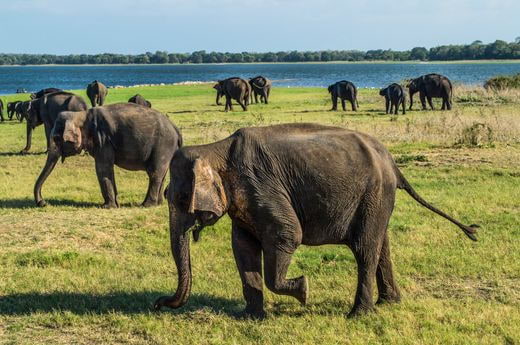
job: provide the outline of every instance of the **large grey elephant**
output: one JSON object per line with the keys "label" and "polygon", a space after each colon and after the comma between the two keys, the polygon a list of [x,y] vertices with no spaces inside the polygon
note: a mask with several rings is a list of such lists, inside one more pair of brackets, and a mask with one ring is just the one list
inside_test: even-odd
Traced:
{"label": "large grey elephant", "polygon": [[95,80],[87,86],[86,92],[89,99],[93,107],[99,106],[103,106],[105,102],[106,97],[108,94],[108,90],[104,84],[96,80]]}
{"label": "large grey elephant", "polygon": [[413,102],[413,95],[418,92],[419,92],[422,109],[426,111],[426,99],[432,110],[434,110],[434,106],[431,98],[442,98],[442,110],[451,110],[452,106],[453,88],[451,81],[445,76],[437,74],[428,74],[412,80],[409,82],[408,86],[410,98],[410,105],[409,110],[412,110]]}
{"label": "large grey elephant", "polygon": [[41,195],[41,188],[46,179],[50,175],[60,157],[65,158],[79,153],[84,150],[94,157],[97,176],[104,200],[103,208],[119,207],[114,172],[114,165],[124,169],[133,171],[144,170],[148,174],[149,180],[148,190],[142,205],[146,207],[162,203],[162,188],[169,165],[175,151],[182,146],[182,138],[180,132],[166,116],[155,110],[131,103],[122,103],[92,108],[87,111],[72,112],[68,111],[60,113],[52,130],[52,138],[48,153],[47,161],[35,185],[34,190],[35,201],[38,206],[45,206],[45,202]]}
{"label": "large grey elephant", "polygon": [[260,96],[260,102],[263,103],[268,104],[272,84],[271,80],[268,79],[262,76],[257,76],[248,80],[252,90],[251,101],[252,102],[254,98],[255,103],[258,103],[258,96]]}
{"label": "large grey elephant", "polygon": [[24,110],[27,118],[27,127],[26,131],[27,135],[27,140],[25,148],[20,153],[25,153],[30,150],[32,141],[32,131],[38,126],[42,124],[44,125],[47,144],[47,151],[49,148],[49,143],[50,133],[54,125],[54,123],[59,113],[63,111],[83,111],[87,109],[87,105],[81,97],[68,92],[57,92],[48,94],[30,101]]}
{"label": "large grey elephant", "polygon": [[152,106],[152,104],[142,96],[139,94],[137,94],[133,96],[128,100],[129,103],[133,103],[148,107],[149,108],[153,107]]}
{"label": "large grey elephant", "polygon": [[380,90],[379,94],[385,97],[386,114],[393,113],[396,115],[398,114],[399,107],[402,106],[402,115],[406,114],[406,93],[404,88],[400,84],[394,83],[387,87]]}
{"label": "large grey elephant", "polygon": [[251,94],[251,88],[250,84],[246,81],[240,78],[236,77],[232,77],[227,79],[218,81],[218,86],[213,86],[217,91],[217,103],[219,98],[218,94],[219,92],[225,96],[226,100],[225,111],[233,110],[232,105],[232,99],[237,101],[244,111],[247,111],[247,107],[249,104],[249,98]]}
{"label": "large grey elephant", "polygon": [[343,111],[346,111],[346,99],[351,103],[352,110],[356,112],[359,105],[357,99],[357,89],[355,85],[349,81],[343,80],[333,84],[328,87],[328,91],[331,95],[332,103],[332,107],[331,111],[337,111],[337,99],[339,98],[341,99],[342,107]]}
{"label": "large grey elephant", "polygon": [[374,138],[365,134],[340,128],[311,124],[285,124],[275,126],[241,129],[222,141],[207,145],[185,147],[176,152],[170,166],[170,183],[167,196],[169,202],[171,247],[178,274],[178,286],[175,295],[158,298],[155,303],[156,310],[162,307],[179,308],[189,299],[192,281],[189,230],[193,228],[193,237],[197,241],[201,229],[216,222],[227,213],[232,221],[232,247],[241,279],[246,306],[245,312],[255,317],[264,317],[262,282],[273,292],[294,297],[304,305],[309,294],[307,280],[304,276],[290,279],[286,277],[292,255],[300,245],[338,244],[347,246],[353,251],[358,267],[358,283],[354,305],[349,315],[353,316],[373,309],[372,288],[376,279],[379,296],[378,303],[400,301],[400,292],[394,279],[387,228],[394,205],[396,189],[403,189],[417,202],[455,224],[469,237],[475,241],[476,225],[466,226],[428,203],[417,194],[398,168],[387,149]]}

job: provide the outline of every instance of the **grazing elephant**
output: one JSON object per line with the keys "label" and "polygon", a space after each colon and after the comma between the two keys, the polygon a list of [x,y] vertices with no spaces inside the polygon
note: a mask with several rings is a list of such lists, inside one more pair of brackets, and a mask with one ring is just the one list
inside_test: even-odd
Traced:
{"label": "grazing elephant", "polygon": [[[247,111],[247,107],[249,104],[249,98],[251,94],[251,87],[249,83],[241,78],[234,77],[219,81],[218,83],[220,90],[215,87],[213,88],[217,89],[217,93],[220,92],[225,95],[226,99],[225,111],[233,110],[232,105],[232,99],[235,99],[240,105],[244,111]],[[218,100],[218,93],[217,98]]]}
{"label": "grazing elephant", "polygon": [[380,90],[379,94],[385,97],[386,107],[386,114],[393,113],[397,116],[399,107],[402,106],[402,115],[406,114],[406,93],[404,87],[396,83],[393,83],[387,87]]}
{"label": "grazing elephant", "polygon": [[149,108],[153,107],[152,106],[151,103],[139,94],[136,94],[128,100],[129,103],[133,103],[148,107]]}
{"label": "grazing elephant", "polygon": [[378,302],[396,302],[401,299],[392,268],[387,227],[394,205],[396,188],[403,189],[417,202],[460,227],[466,235],[475,241],[476,225],[466,226],[428,203],[417,194],[399,170],[390,154],[380,142],[365,134],[340,128],[311,124],[284,124],[273,126],[241,129],[222,141],[207,145],[185,147],[176,152],[170,164],[170,184],[167,191],[170,215],[170,229],[171,247],[178,274],[178,286],[175,295],[161,297],[155,301],[155,309],[163,307],[177,308],[183,306],[189,298],[192,281],[188,230],[193,229],[194,240],[198,240],[202,228],[214,224],[227,212],[232,221],[232,245],[236,263],[242,282],[247,314],[257,317],[264,317],[262,282],[273,292],[294,297],[303,304],[308,300],[308,286],[306,277],[285,279],[293,252],[302,244],[314,246],[328,244],[346,245],[353,251],[358,267],[358,285],[354,305],[349,316],[373,309],[372,290],[373,282],[376,278],[379,295]]}
{"label": "grazing elephant", "polygon": [[105,85],[100,82],[96,80],[95,80],[87,86],[87,88],[86,92],[89,99],[92,105],[92,107],[99,106],[103,106],[104,103],[107,95],[108,95],[108,90]]}
{"label": "grazing elephant", "polygon": [[3,123],[4,119],[3,115],[4,113],[3,114],[4,111],[4,104],[1,98],[0,101],[0,119]]}
{"label": "grazing elephant", "polygon": [[268,101],[272,84],[270,80],[262,76],[257,76],[248,80],[251,87],[252,91],[251,100],[252,103],[253,99],[253,95],[255,103],[258,103],[258,94],[260,97],[260,102],[263,103],[268,104]]}
{"label": "grazing elephant", "polygon": [[162,188],[169,165],[175,151],[182,146],[182,138],[180,132],[165,115],[153,109],[130,103],[121,103],[92,108],[87,111],[72,112],[68,111],[59,114],[52,131],[52,138],[48,153],[47,162],[35,185],[34,190],[35,201],[38,206],[46,206],[41,194],[41,188],[46,179],[52,171],[60,157],[65,158],[79,153],[83,150],[87,151],[95,160],[96,172],[104,200],[103,208],[119,207],[114,172],[114,165],[127,170],[136,171],[146,171],[149,178],[148,190],[142,206],[148,207],[162,203]]}
{"label": "grazing elephant", "polygon": [[345,101],[348,100],[351,104],[353,111],[356,111],[359,106],[357,99],[357,88],[353,83],[349,81],[343,80],[329,86],[328,91],[331,95],[333,105],[331,111],[337,111],[337,99],[339,98],[341,99],[342,107],[343,111],[346,111],[346,105]]}
{"label": "grazing elephant", "polygon": [[451,82],[447,77],[437,74],[428,74],[415,79],[411,80],[408,86],[410,97],[410,105],[409,110],[412,110],[413,102],[413,95],[418,92],[419,92],[422,109],[426,111],[426,99],[432,110],[434,110],[434,106],[431,98],[442,98],[442,110],[451,110],[452,106],[453,87]]}
{"label": "grazing elephant", "polygon": [[48,94],[57,92],[61,92],[63,91],[62,89],[54,88],[45,88],[47,89],[43,89],[35,93],[32,93],[30,96],[31,99],[35,99],[40,98]]}
{"label": "grazing elephant", "polygon": [[32,131],[38,126],[42,124],[44,125],[47,143],[47,151],[49,148],[50,133],[54,125],[54,123],[59,113],[63,111],[83,111],[87,109],[87,105],[81,97],[68,92],[59,92],[48,94],[40,98],[35,99],[29,102],[26,109],[27,125],[27,139],[26,146],[20,153],[26,153],[30,150],[32,141]]}

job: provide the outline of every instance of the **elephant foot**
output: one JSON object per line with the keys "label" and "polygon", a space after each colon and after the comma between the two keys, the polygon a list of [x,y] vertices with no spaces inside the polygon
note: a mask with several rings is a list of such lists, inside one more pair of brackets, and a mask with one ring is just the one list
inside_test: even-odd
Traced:
{"label": "elephant foot", "polygon": [[119,208],[119,205],[116,203],[105,203],[101,205],[101,208],[104,209]]}
{"label": "elephant foot", "polygon": [[47,205],[46,201],[42,199],[43,200],[36,201],[37,208],[38,207],[43,207],[47,206]]}
{"label": "elephant foot", "polygon": [[267,318],[267,313],[262,309],[264,308],[257,309],[259,308],[246,307],[246,308],[240,315],[240,317],[246,319],[259,320],[263,320]]}
{"label": "elephant foot", "polygon": [[355,305],[352,309],[347,315],[347,318],[351,319],[352,318],[360,317],[361,316],[375,311],[374,307],[372,306]]}
{"label": "elephant foot", "polygon": [[20,154],[27,154],[29,151],[30,150],[26,148],[22,150],[21,149]]}
{"label": "elephant foot", "polygon": [[297,299],[301,304],[301,305],[305,306],[307,301],[308,295],[308,279],[304,276],[302,276],[302,277],[303,280],[300,292],[301,290],[301,295],[299,296],[295,296]]}
{"label": "elephant foot", "polygon": [[143,207],[153,207],[161,204],[161,202],[157,201],[150,200],[146,200],[140,205]]}
{"label": "elephant foot", "polygon": [[399,292],[390,292],[392,293],[382,294],[380,295],[376,303],[377,305],[388,304],[398,303],[401,301],[401,297]]}

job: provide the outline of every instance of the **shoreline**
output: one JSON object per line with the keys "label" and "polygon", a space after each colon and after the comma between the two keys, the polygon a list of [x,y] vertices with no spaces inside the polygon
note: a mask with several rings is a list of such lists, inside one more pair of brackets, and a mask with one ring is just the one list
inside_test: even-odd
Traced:
{"label": "shoreline", "polygon": [[490,59],[486,60],[464,60],[442,61],[421,61],[417,60],[397,61],[372,60],[368,61],[339,61],[317,62],[313,61],[303,62],[262,62],[240,63],[236,62],[226,63],[199,63],[201,64],[187,63],[183,64],[179,63],[151,64],[53,64],[31,65],[0,65],[0,68],[19,67],[97,67],[95,66],[104,67],[142,66],[209,66],[213,65],[217,66],[222,65],[294,65],[303,64],[301,65],[314,64],[318,65],[327,64],[420,64],[428,65],[449,64],[520,64],[520,59],[514,60],[495,60]]}

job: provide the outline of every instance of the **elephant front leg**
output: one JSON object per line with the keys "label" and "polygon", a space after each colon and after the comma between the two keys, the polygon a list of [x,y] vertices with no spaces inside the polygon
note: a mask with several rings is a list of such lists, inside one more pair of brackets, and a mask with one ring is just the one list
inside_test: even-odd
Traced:
{"label": "elephant front leg", "polygon": [[235,259],[242,283],[243,294],[246,304],[245,313],[249,316],[262,319],[266,316],[263,306],[263,284],[261,268],[261,247],[260,242],[246,231],[233,222],[232,231],[232,246]]}
{"label": "elephant front leg", "polygon": [[420,95],[420,101],[422,106],[422,110],[427,110],[426,103],[426,96],[425,94],[421,92]]}
{"label": "elephant front leg", "polygon": [[[308,286],[307,279],[303,276],[291,279],[286,279],[287,272],[291,261],[292,255],[301,242],[301,230],[296,215],[290,215],[294,212],[288,207],[279,206],[278,210],[284,210],[285,217],[284,221],[279,221],[275,218],[271,221],[263,235],[262,244],[264,259],[264,270],[266,286],[275,293],[294,297],[303,305],[305,305],[308,297]],[[292,217],[293,223],[289,225],[286,221]]]}
{"label": "elephant front leg", "polygon": [[336,98],[334,95],[332,97],[331,95],[332,105],[331,111],[337,111],[337,96]]}
{"label": "elephant front leg", "polygon": [[118,208],[119,204],[117,200],[117,192],[114,173],[114,166],[113,159],[108,159],[106,154],[103,158],[96,157],[95,165],[96,167],[96,172],[104,201],[102,208]]}
{"label": "elephant front leg", "polygon": [[434,111],[434,103],[433,105],[432,97],[431,96],[427,96],[427,100],[429,105],[432,111],[433,109]]}

